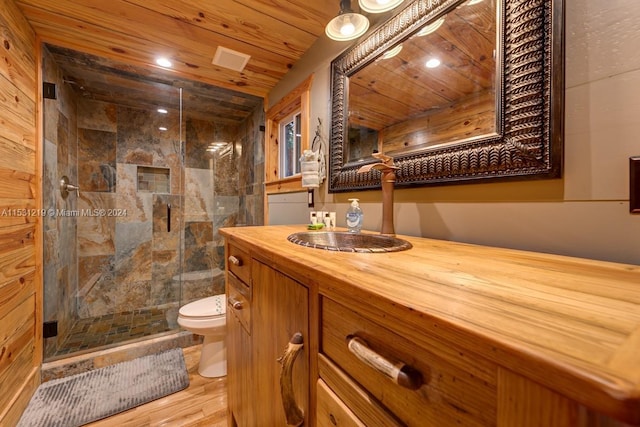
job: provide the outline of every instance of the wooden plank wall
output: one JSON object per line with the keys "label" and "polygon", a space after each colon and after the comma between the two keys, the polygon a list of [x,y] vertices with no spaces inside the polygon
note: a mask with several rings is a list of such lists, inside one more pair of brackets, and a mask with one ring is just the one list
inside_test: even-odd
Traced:
{"label": "wooden plank wall", "polygon": [[40,220],[37,213],[39,206],[38,159],[36,115],[37,108],[36,41],[34,32],[12,0],[0,0],[1,57],[0,62],[0,385],[0,426],[14,426],[40,381],[41,349],[42,345],[41,328],[41,278],[39,263],[41,240],[38,224]]}
{"label": "wooden plank wall", "polygon": [[387,127],[382,132],[383,142],[383,152],[387,153],[399,150],[405,150],[418,147],[426,147],[461,139],[490,134],[496,132],[496,107],[494,91],[490,90],[463,99],[428,114]]}

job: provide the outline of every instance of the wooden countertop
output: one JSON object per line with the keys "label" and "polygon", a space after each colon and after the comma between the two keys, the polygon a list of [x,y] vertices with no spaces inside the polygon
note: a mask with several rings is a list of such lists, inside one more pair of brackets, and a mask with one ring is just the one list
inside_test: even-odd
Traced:
{"label": "wooden countertop", "polygon": [[466,348],[546,386],[593,409],[632,424],[640,422],[640,266],[615,263],[405,236],[397,236],[412,243],[413,249],[402,252],[379,254],[333,252],[299,246],[285,240],[289,234],[306,230],[305,225],[225,228],[220,233],[236,244],[260,248],[253,254],[303,282],[318,284],[321,293],[350,303],[361,310],[369,310],[368,315],[394,322],[413,337],[434,332],[458,342]]}

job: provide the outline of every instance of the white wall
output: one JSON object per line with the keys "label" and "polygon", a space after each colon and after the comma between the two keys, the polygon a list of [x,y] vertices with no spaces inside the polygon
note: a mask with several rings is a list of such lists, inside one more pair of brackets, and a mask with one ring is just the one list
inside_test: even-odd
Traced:
{"label": "white wall", "polygon": [[[553,180],[429,187],[396,190],[395,220],[397,233],[614,261],[640,265],[640,215],[629,214],[629,157],[640,155],[640,0],[565,0],[566,16],[565,160],[563,179]],[[268,100],[273,104],[310,74],[315,73],[312,91],[312,124],[320,117],[323,123],[323,133],[327,138],[330,121],[330,61],[348,46],[339,45],[322,38],[271,93]],[[327,194],[326,182],[316,196],[316,208],[338,211],[338,225],[343,225],[349,197],[360,197],[365,215],[364,228],[378,230],[381,223],[380,191]]]}

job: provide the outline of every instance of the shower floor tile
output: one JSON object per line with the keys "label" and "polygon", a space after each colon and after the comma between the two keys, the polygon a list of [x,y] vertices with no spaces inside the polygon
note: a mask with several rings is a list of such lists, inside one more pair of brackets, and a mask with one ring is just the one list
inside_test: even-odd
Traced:
{"label": "shower floor tile", "polygon": [[167,321],[167,310],[154,308],[152,309],[144,309],[77,320],[67,335],[60,338],[61,344],[52,357],[70,354],[80,351],[119,344],[131,340],[153,335],[172,330]]}

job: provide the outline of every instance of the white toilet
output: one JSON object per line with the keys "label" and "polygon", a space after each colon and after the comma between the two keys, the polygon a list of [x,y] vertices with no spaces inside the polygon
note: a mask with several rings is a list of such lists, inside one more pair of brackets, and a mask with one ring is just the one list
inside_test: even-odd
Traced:
{"label": "white toilet", "polygon": [[226,333],[226,296],[222,294],[194,301],[185,305],[180,308],[177,321],[181,327],[195,334],[204,336],[198,371],[201,376],[208,377],[218,377],[225,376],[227,372],[226,357],[226,345],[225,341]]}

